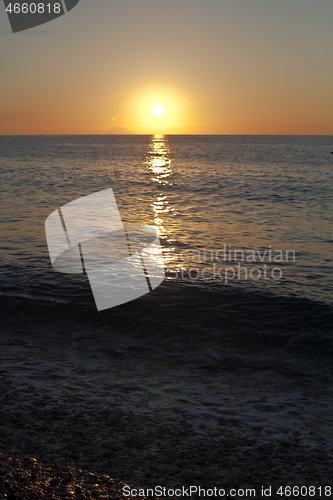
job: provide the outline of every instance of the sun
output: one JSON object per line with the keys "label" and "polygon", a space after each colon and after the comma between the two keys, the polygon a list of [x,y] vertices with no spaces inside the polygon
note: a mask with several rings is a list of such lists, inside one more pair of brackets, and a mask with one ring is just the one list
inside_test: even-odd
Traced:
{"label": "sun", "polygon": [[152,109],[153,114],[156,116],[160,116],[164,113],[164,109],[161,105],[157,104],[158,105],[155,105]]}

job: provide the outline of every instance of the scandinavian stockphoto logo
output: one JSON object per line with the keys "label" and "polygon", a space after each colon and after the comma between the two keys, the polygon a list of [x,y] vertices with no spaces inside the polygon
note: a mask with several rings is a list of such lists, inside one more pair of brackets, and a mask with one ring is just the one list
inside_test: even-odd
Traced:
{"label": "scandinavian stockphoto logo", "polygon": [[79,0],[46,0],[42,1],[34,0],[17,0],[13,2],[8,0],[4,0],[6,10],[11,26],[13,33],[19,32],[25,30],[41,25],[53,20],[71,10],[79,3]]}
{"label": "scandinavian stockphoto logo", "polygon": [[157,287],[165,279],[165,272],[162,252],[156,228],[151,226],[128,226],[124,228],[112,189],[106,189],[75,200],[63,206],[49,215],[45,222],[46,238],[51,262],[54,269],[60,272],[77,274],[86,273],[90,283],[97,308],[99,311],[119,305],[140,297]]}

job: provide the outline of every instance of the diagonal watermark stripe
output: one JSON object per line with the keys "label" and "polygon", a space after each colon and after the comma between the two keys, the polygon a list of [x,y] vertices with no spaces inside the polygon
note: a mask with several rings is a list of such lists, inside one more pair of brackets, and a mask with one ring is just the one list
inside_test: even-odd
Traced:
{"label": "diagonal watermark stripe", "polygon": [[63,273],[87,274],[92,290],[96,305],[99,311],[125,303],[148,293],[158,286],[165,279],[165,272],[162,252],[156,228],[148,226],[131,226],[124,228],[112,189],[107,189],[75,200],[50,214],[45,223],[46,236],[51,262],[55,270]]}

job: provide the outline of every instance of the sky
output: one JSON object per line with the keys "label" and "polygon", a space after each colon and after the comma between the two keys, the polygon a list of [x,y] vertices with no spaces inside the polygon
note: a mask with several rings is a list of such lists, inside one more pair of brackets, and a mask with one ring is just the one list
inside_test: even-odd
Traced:
{"label": "sky", "polygon": [[[0,0],[0,135],[59,134],[103,134],[115,128],[123,127],[137,134],[287,134],[333,135],[333,0],[80,0],[79,4],[67,14],[39,27],[13,34],[3,4]],[[151,109],[158,104],[165,110],[161,116],[155,116]]]}

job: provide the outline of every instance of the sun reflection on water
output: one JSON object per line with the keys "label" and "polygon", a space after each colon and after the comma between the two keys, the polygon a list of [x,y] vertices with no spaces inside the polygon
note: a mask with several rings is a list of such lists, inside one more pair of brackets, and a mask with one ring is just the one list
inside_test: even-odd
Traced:
{"label": "sun reflection on water", "polygon": [[167,139],[162,135],[154,135],[150,141],[145,163],[149,173],[151,176],[151,180],[157,188],[154,192],[153,197],[154,199],[151,205],[153,212],[154,224],[158,229],[158,233],[162,241],[162,246],[164,261],[169,263],[172,258],[173,249],[171,245],[173,241],[172,232],[173,221],[171,220],[174,211],[168,195],[169,187],[173,185],[172,179],[174,174],[173,169],[172,159]]}
{"label": "sun reflection on water", "polygon": [[149,170],[155,175],[152,177],[152,181],[163,185],[172,185],[169,178],[172,174],[172,163],[170,155],[170,151],[166,140],[163,135],[155,135],[150,143],[147,158],[147,163]]}
{"label": "sun reflection on water", "polygon": [[151,205],[153,211],[155,224],[158,228],[159,235],[163,238],[169,239],[168,236],[171,232],[165,225],[165,216],[174,210],[170,205],[167,195],[162,190],[164,186],[171,186],[170,178],[173,172],[172,161],[167,141],[163,135],[155,135],[150,142],[146,162],[147,168],[152,175],[151,180],[155,183],[161,185],[161,190],[158,190],[154,195],[154,201]]}

